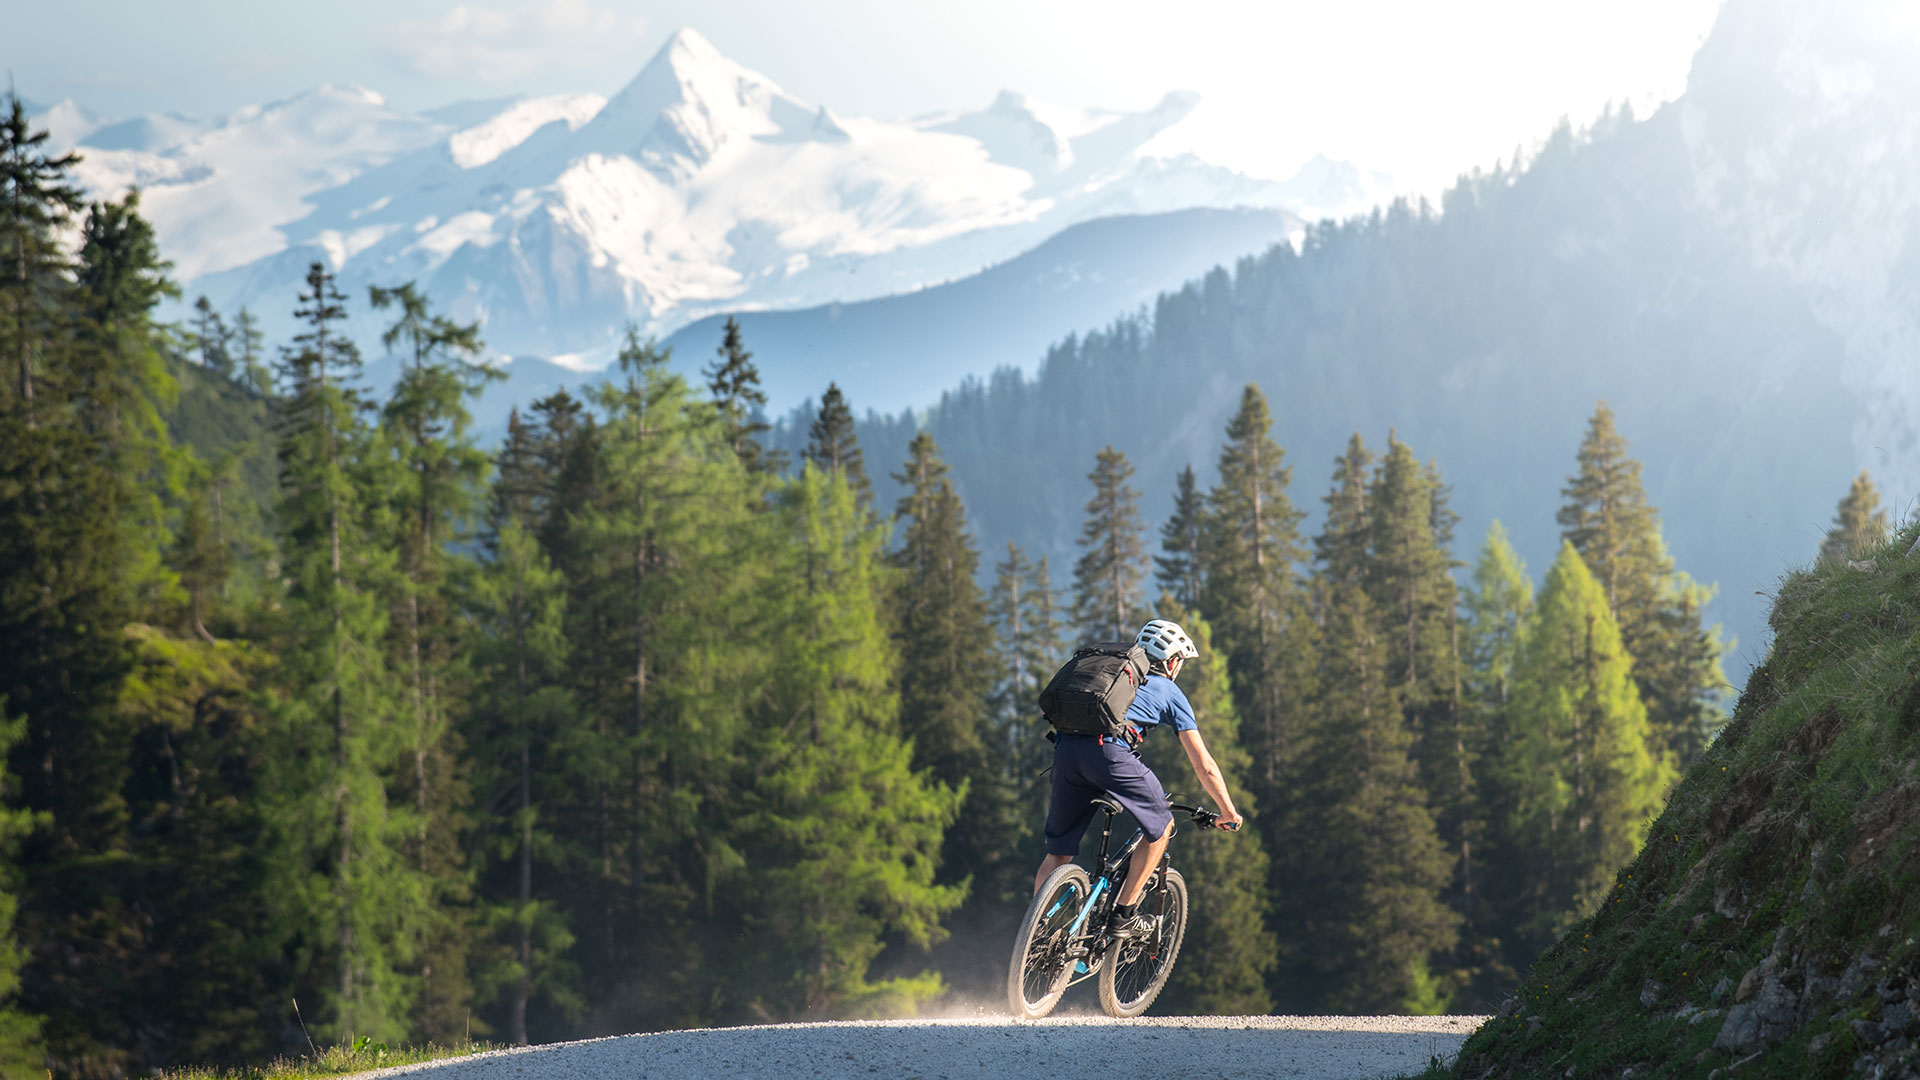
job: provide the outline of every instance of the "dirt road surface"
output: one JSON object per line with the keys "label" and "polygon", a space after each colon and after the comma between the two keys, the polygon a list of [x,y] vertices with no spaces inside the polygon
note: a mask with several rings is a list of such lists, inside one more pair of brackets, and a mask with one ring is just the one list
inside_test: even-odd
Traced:
{"label": "dirt road surface", "polygon": [[981,1080],[1026,1076],[1038,1080],[1240,1080],[1350,1080],[1418,1074],[1434,1058],[1449,1059],[1484,1017],[1176,1017],[1116,1021],[1095,1014],[1019,1022],[1004,1018],[848,1022],[676,1031],[507,1050],[431,1064],[383,1070],[374,1076],[429,1074],[420,1080]]}

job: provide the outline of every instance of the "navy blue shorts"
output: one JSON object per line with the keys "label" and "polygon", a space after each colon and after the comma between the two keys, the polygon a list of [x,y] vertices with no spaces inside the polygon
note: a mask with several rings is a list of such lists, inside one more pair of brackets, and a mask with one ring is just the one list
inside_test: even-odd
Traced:
{"label": "navy blue shorts", "polygon": [[1104,793],[1135,817],[1149,841],[1165,836],[1172,819],[1167,794],[1156,776],[1125,743],[1089,736],[1061,735],[1056,744],[1052,777],[1051,798],[1045,826],[1045,851],[1050,854],[1074,856],[1096,812],[1091,800]]}

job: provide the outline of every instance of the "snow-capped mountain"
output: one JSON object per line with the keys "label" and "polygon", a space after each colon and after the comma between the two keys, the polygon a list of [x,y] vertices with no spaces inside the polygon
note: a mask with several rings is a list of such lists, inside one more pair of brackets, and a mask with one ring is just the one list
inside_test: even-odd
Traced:
{"label": "snow-capped mountain", "polygon": [[370,285],[418,279],[455,317],[482,319],[492,348],[596,367],[628,321],[661,335],[716,311],[783,309],[893,295],[964,277],[1032,249],[1070,225],[1095,218],[1203,207],[1290,208],[1370,196],[1358,186],[1332,196],[1234,173],[1191,156],[1159,157],[1142,148],[1191,112],[1198,98],[1176,92],[1145,112],[1059,109],[1006,92],[984,110],[894,122],[833,114],[729,59],[693,30],[681,30],[614,96],[585,93],[456,106],[421,115],[395,110],[373,91],[334,85],[209,123],[169,116],[106,124],[66,102],[43,115],[59,139],[82,147],[81,179],[100,193],[136,185],[189,297],[203,293],[227,311],[246,304],[278,331],[309,261],[327,261],[350,296]]}

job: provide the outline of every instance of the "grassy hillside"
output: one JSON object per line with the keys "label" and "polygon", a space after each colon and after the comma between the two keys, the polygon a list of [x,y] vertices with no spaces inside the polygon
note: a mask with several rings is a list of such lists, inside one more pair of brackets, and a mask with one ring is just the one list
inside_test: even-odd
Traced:
{"label": "grassy hillside", "polygon": [[1775,636],[1771,654],[1752,674],[1729,727],[1675,791],[1637,859],[1619,873],[1611,899],[1539,958],[1515,997],[1465,1045],[1454,1072],[1461,1077],[1915,1076],[1920,1030],[1920,888],[1920,606],[1920,554],[1905,556],[1917,530],[1912,525],[1866,560],[1795,572],[1780,582],[1770,620]]}

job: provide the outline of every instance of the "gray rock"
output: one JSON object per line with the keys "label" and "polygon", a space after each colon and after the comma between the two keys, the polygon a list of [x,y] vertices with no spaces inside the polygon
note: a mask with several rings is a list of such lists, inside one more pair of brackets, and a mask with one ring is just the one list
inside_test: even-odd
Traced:
{"label": "gray rock", "polygon": [[1717,1002],[1726,997],[1733,985],[1730,977],[1722,976],[1715,984],[1710,992],[1710,1000]]}
{"label": "gray rock", "polygon": [[1650,979],[1645,981],[1639,993],[1639,1001],[1643,1008],[1652,1009],[1657,1002],[1664,988],[1663,984]]}
{"label": "gray rock", "polygon": [[1845,970],[1839,978],[1835,991],[1836,997],[1843,1001],[1850,1000],[1866,988],[1872,978],[1872,973],[1878,969],[1880,965],[1872,956],[1861,954]]}
{"label": "gray rock", "polygon": [[1851,1022],[1851,1029],[1857,1043],[1864,1046],[1874,1047],[1886,1040],[1886,1033],[1880,1024],[1866,1020],[1857,1019]]}
{"label": "gray rock", "polygon": [[1911,1005],[1904,1000],[1885,1006],[1880,1024],[1889,1032],[1907,1033],[1915,1029],[1916,1015]]}
{"label": "gray rock", "polygon": [[1750,1000],[1736,1005],[1730,1009],[1714,1044],[1716,1048],[1742,1052],[1774,1044],[1784,1039],[1792,1032],[1796,1017],[1797,998],[1793,991],[1784,986],[1777,977],[1768,975]]}
{"label": "gray rock", "polygon": [[1831,1031],[1820,1033],[1809,1040],[1807,1051],[1809,1058],[1817,1058],[1823,1053],[1834,1037]]}

